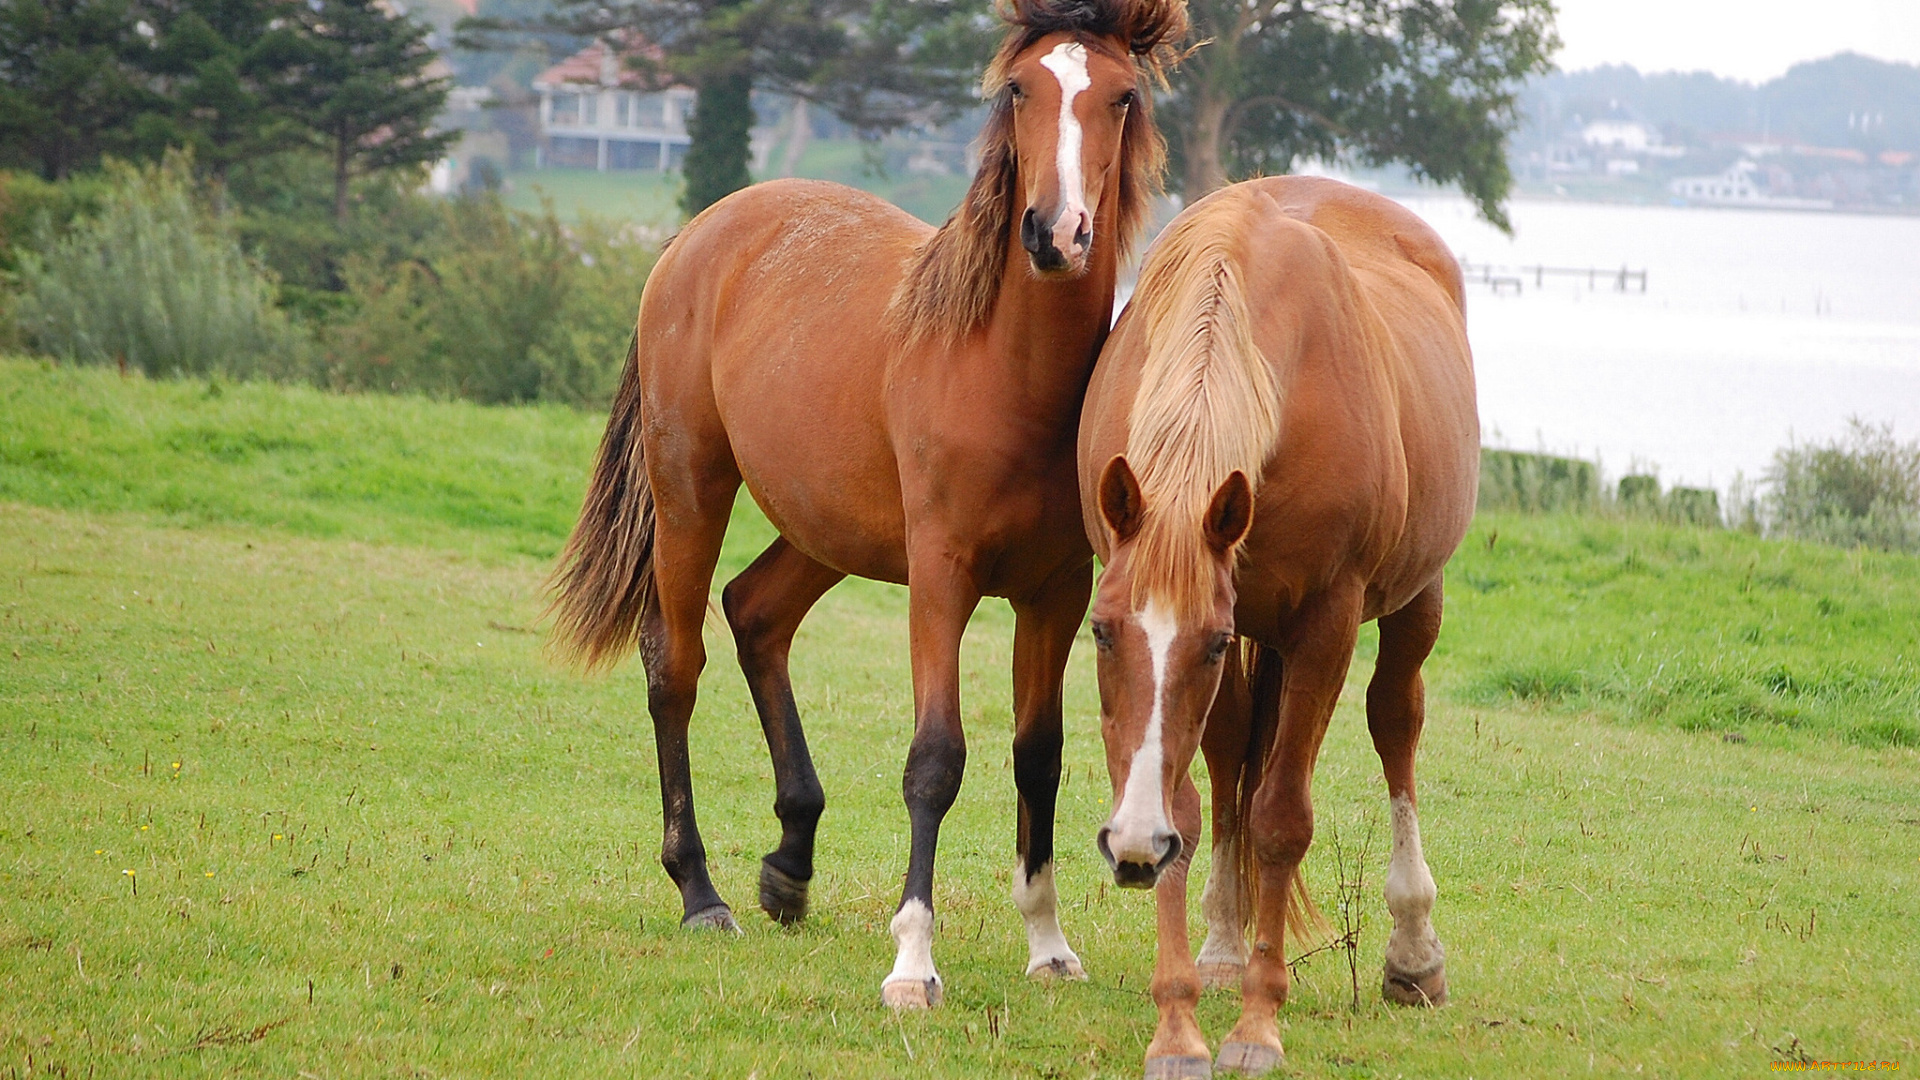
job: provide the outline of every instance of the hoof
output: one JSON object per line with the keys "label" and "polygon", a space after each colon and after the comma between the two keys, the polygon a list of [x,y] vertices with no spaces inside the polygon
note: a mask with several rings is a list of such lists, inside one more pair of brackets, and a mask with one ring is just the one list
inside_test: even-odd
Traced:
{"label": "hoof", "polygon": [[717,904],[685,916],[682,921],[682,928],[694,930],[715,930],[729,932],[737,935],[743,932],[725,903]]}
{"label": "hoof", "polygon": [[1205,963],[1197,966],[1197,971],[1203,991],[1212,990],[1230,990],[1239,992],[1245,971],[1245,964]]}
{"label": "hoof", "polygon": [[1222,1045],[1216,1064],[1218,1071],[1249,1076],[1262,1076],[1280,1066],[1285,1057],[1280,1050],[1262,1044],[1241,1042],[1229,1042]]}
{"label": "hoof", "polygon": [[1040,959],[1030,963],[1027,973],[1028,977],[1037,981],[1048,982],[1060,980],[1075,981],[1084,981],[1087,977],[1083,967],[1077,957],[1070,956]]}
{"label": "hoof", "polygon": [[763,860],[759,879],[760,905],[763,911],[782,926],[790,926],[803,920],[808,912],[809,881],[791,876]]}
{"label": "hoof", "polygon": [[883,984],[882,993],[883,1002],[896,1011],[925,1010],[939,1005],[943,997],[943,988],[940,980],[936,977],[925,980],[911,979],[890,980]]}
{"label": "hoof", "polygon": [[1208,1080],[1212,1075],[1212,1065],[1205,1056],[1167,1056],[1147,1059],[1144,1072],[1145,1080]]}
{"label": "hoof", "polygon": [[1444,967],[1442,963],[1420,974],[1406,974],[1387,969],[1384,974],[1382,988],[1383,996],[1387,1001],[1401,1005],[1433,1008],[1445,1004],[1447,997],[1447,985]]}

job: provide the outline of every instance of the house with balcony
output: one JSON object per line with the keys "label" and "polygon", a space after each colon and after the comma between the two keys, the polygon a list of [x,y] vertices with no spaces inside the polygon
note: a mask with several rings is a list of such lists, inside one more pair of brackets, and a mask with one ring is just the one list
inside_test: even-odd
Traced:
{"label": "house with balcony", "polygon": [[686,121],[693,108],[695,91],[684,86],[656,84],[626,62],[640,51],[602,38],[541,73],[531,84],[539,96],[538,117],[540,140],[536,161],[541,166],[610,170],[663,171],[680,168],[690,144]]}

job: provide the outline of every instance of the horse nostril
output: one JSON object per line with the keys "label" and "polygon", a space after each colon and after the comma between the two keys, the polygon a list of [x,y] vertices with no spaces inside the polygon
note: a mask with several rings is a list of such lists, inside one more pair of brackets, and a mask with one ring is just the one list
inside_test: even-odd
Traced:
{"label": "horse nostril", "polygon": [[1020,238],[1024,249],[1031,255],[1039,255],[1046,241],[1039,227],[1037,216],[1032,208],[1028,208],[1022,217],[1020,231]]}
{"label": "horse nostril", "polygon": [[1154,868],[1156,876],[1174,863],[1183,853],[1183,840],[1177,832],[1167,831],[1155,837],[1156,849],[1163,851]]}
{"label": "horse nostril", "polygon": [[1118,863],[1111,851],[1110,842],[1111,827],[1103,826],[1096,835],[1096,846],[1111,869],[1117,869]]}
{"label": "horse nostril", "polygon": [[1080,251],[1090,251],[1091,237],[1091,223],[1083,212],[1081,216],[1080,225],[1074,235],[1073,242]]}

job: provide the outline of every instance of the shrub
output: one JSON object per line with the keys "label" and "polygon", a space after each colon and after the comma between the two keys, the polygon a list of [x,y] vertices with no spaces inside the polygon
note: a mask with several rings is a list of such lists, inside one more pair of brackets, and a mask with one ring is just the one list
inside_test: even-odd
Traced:
{"label": "shrub", "polygon": [[1600,493],[1599,471],[1594,463],[1578,459],[1482,448],[1478,505],[1480,509],[1537,512],[1590,509],[1597,503]]}
{"label": "shrub", "polygon": [[107,187],[104,181],[95,176],[77,177],[58,183],[48,182],[31,173],[0,170],[0,271],[13,271],[17,265],[18,249],[28,247],[39,234],[65,235],[75,220],[96,213]]}
{"label": "shrub", "polygon": [[1920,442],[1899,443],[1893,436],[1891,425],[1877,427],[1854,417],[1844,436],[1824,444],[1791,445],[1778,451],[1767,475],[1764,509],[1769,534],[1845,545],[1909,551],[1920,550]]}
{"label": "shrub", "polygon": [[139,168],[110,162],[97,215],[76,221],[63,238],[42,226],[33,249],[20,254],[15,318],[29,345],[42,352],[80,363],[125,363],[152,375],[207,374],[284,376],[301,372],[307,343],[275,306],[273,280],[245,256],[226,225],[195,203],[189,162],[172,155],[164,164]]}
{"label": "shrub", "polygon": [[345,273],[352,312],[328,331],[328,378],[338,387],[420,392],[497,403],[543,400],[595,406],[609,401],[623,363],[642,284],[655,256],[645,239],[592,219],[569,230],[548,206],[539,215],[510,210],[490,195],[443,204],[441,225],[417,257],[391,266],[367,258],[349,259]]}

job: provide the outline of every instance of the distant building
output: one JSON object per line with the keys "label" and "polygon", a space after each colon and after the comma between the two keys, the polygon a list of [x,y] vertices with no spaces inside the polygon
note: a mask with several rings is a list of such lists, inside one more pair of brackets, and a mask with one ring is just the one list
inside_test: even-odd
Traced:
{"label": "distant building", "polygon": [[664,171],[681,167],[691,141],[685,122],[693,107],[695,92],[686,86],[655,86],[625,62],[642,51],[638,47],[619,48],[602,38],[538,75],[531,84],[539,96],[538,123],[541,139],[537,159],[538,165],[609,170]]}
{"label": "distant building", "polygon": [[1660,138],[1655,130],[1637,121],[1612,119],[1590,121],[1581,131],[1581,140],[1586,146],[1607,150],[1642,153],[1659,144]]}
{"label": "distant building", "polygon": [[1756,182],[1755,176],[1759,168],[1752,160],[1740,160],[1717,176],[1684,177],[1673,180],[1668,187],[1672,194],[1688,202],[1702,205],[1784,209],[1831,210],[1834,204],[1832,200],[1772,196]]}

